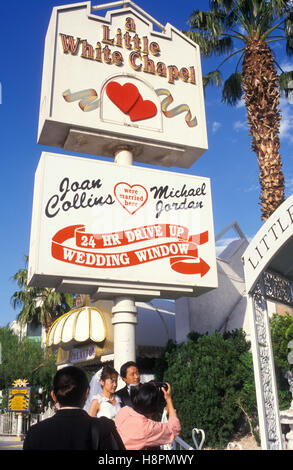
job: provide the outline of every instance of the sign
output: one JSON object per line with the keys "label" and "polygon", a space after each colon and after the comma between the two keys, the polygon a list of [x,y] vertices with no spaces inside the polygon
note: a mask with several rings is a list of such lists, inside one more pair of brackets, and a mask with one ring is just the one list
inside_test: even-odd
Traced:
{"label": "sign", "polygon": [[[264,224],[250,243],[243,256],[244,268],[247,292],[251,292],[260,275],[271,262],[273,258],[289,241],[292,237],[293,233],[293,194],[281,204]],[[276,267],[276,272],[282,273],[287,260],[282,259],[283,266]],[[287,276],[292,276],[292,272],[288,268]]]}
{"label": "sign", "polygon": [[143,168],[135,166],[122,166],[90,159],[43,153],[36,172],[28,274],[28,285],[56,287],[67,292],[110,294],[131,288],[137,292],[152,290],[151,296],[167,294],[171,297],[182,295],[196,295],[217,286],[217,276],[210,180],[206,178]]}
{"label": "sign", "polygon": [[[46,36],[40,110],[38,143],[77,152],[113,157],[117,146],[126,144],[132,147],[136,161],[164,166],[190,167],[207,149],[207,138],[199,46],[168,23],[160,33],[153,25],[158,23],[133,3],[107,12],[106,17],[91,13],[91,1],[54,7]],[[104,8],[116,6],[116,2],[103,5]]]}
{"label": "sign", "polygon": [[8,393],[8,411],[15,412],[20,412],[29,411],[30,397],[30,387],[23,388],[19,388],[15,387],[17,388],[9,388]]}
{"label": "sign", "polygon": [[69,360],[70,363],[75,363],[86,362],[92,360],[96,358],[96,349],[94,345],[88,345],[88,346],[80,348],[75,348],[70,351]]}

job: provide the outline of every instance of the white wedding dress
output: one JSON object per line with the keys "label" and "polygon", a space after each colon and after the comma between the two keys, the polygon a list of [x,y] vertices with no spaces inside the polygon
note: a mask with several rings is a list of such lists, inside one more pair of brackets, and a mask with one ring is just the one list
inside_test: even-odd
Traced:
{"label": "white wedding dress", "polygon": [[99,395],[94,396],[93,399],[97,399],[100,405],[100,409],[97,415],[97,417],[105,416],[106,417],[110,419],[114,419],[114,418],[120,409],[121,407],[121,398],[116,395],[114,395],[116,400],[116,404],[114,406],[108,398],[104,396],[99,394]]}

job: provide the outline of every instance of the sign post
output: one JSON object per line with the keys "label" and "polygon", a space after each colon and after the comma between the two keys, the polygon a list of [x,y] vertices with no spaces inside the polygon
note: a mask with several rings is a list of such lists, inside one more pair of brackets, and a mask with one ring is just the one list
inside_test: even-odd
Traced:
{"label": "sign post", "polygon": [[13,387],[8,389],[8,411],[15,412],[25,412],[29,411],[30,399],[30,387],[28,387],[28,383],[26,379],[22,380],[23,379],[19,379],[13,382]]}
{"label": "sign post", "polygon": [[[129,361],[136,361],[136,352],[135,329],[137,322],[137,310],[135,305],[135,301],[133,297],[124,296],[115,298],[112,310],[113,317],[112,322],[114,330],[114,368],[118,371],[120,371],[120,367],[125,363]],[[122,165],[129,166],[133,165],[133,154],[130,147],[118,148],[115,154],[115,163],[118,165]]]}
{"label": "sign post", "polygon": [[17,439],[22,440],[23,435],[22,431],[23,427],[23,412],[29,412],[30,400],[30,387],[28,387],[28,383],[26,379],[19,379],[14,381],[13,387],[8,389],[8,412],[17,412]]}

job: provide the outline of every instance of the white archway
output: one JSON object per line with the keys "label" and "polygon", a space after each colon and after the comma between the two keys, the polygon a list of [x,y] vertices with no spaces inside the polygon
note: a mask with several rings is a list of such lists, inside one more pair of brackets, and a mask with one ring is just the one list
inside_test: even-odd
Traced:
{"label": "white archway", "polygon": [[262,450],[282,450],[283,447],[276,382],[267,307],[267,299],[293,306],[293,195],[291,195],[272,215],[263,225],[250,243],[243,256],[246,288],[248,299],[248,310],[251,332],[251,339],[259,420]]}

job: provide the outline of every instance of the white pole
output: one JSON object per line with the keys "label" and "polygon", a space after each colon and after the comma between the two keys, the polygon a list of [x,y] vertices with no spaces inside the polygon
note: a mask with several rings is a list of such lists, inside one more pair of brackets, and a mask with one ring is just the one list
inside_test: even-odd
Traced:
{"label": "white pole", "polygon": [[[135,300],[130,296],[124,295],[126,296],[118,296],[114,301],[114,305],[112,309],[113,319],[112,317],[112,322],[114,330],[114,366],[118,373],[120,372],[120,367],[126,362],[136,360],[136,351],[135,330],[137,322],[137,310],[135,304]],[[133,151],[128,147],[119,147],[115,153],[115,162],[119,165],[127,165],[131,166],[133,163]]]}
{"label": "white pole", "polygon": [[121,146],[117,148],[115,152],[115,163],[117,163],[119,165],[123,165],[132,166],[133,164],[133,153],[131,148],[127,146]]}
{"label": "white pole", "polygon": [[17,433],[16,440],[17,440],[21,441],[23,438],[22,430],[23,424],[23,415],[21,412],[17,414]]}
{"label": "white pole", "polygon": [[115,299],[112,311],[113,316],[112,321],[114,332],[114,366],[118,373],[122,364],[129,361],[136,361],[136,352],[135,329],[137,322],[137,311],[134,299],[124,296]]}

